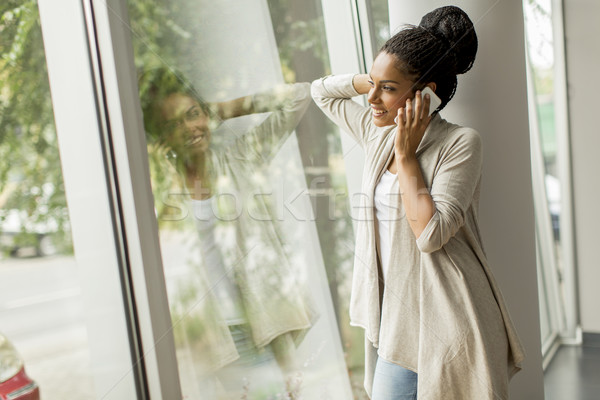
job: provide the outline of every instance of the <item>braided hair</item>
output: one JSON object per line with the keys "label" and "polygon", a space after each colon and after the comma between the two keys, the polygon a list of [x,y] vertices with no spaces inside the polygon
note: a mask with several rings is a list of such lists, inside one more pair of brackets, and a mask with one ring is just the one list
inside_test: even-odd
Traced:
{"label": "braided hair", "polygon": [[473,65],[477,50],[477,38],[473,24],[465,12],[456,6],[444,6],[436,9],[423,16],[418,26],[410,25],[405,27],[386,42],[380,51],[395,56],[397,60],[397,68],[415,83],[412,90],[421,90],[430,82],[436,82],[436,93],[442,101],[437,110],[442,110],[454,95],[457,85],[457,75],[467,72]]}

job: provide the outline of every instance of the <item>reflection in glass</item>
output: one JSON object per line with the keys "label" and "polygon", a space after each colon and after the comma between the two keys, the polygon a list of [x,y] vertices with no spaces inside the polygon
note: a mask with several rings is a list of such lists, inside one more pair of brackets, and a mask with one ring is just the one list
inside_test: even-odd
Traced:
{"label": "reflection in glass", "polygon": [[[225,4],[203,1],[160,2],[149,10],[142,1],[129,0],[135,59],[139,72],[139,88],[147,136],[152,182],[182,390],[187,398],[214,399],[278,399],[325,398],[345,400],[352,397],[336,316],[348,313],[339,306],[337,289],[350,285],[346,269],[352,250],[335,244],[351,235],[351,225],[344,215],[338,220],[345,198],[333,205],[311,197],[313,188],[323,189],[323,183],[346,187],[343,175],[325,179],[331,162],[339,175],[341,155],[328,152],[335,131],[311,104],[307,82],[323,74],[324,36],[319,3],[296,5],[282,1],[229,1]],[[353,348],[362,351],[362,340],[353,343]]]}
{"label": "reflection in glass", "polygon": [[[261,380],[268,381],[274,373],[265,374],[264,369],[279,367],[287,381],[296,371],[294,349],[317,318],[317,313],[295,275],[277,228],[269,197],[273,192],[268,187],[268,175],[263,171],[302,116],[310,100],[308,84],[282,85],[266,92],[229,101],[210,104],[203,101],[191,85],[174,72],[165,68],[145,73],[140,84],[152,98],[143,100],[146,128],[151,138],[150,147],[155,156],[166,160],[161,169],[173,168],[172,179],[182,181],[170,188],[181,188],[178,208],[187,209],[186,214],[193,215],[198,235],[197,247],[201,256],[195,272],[195,282],[184,281],[180,297],[181,313],[191,306],[196,318],[174,314],[177,339],[194,348],[195,368],[207,372],[218,372],[219,382],[230,396],[242,395],[242,377],[259,367]],[[224,119],[265,112],[271,112],[264,120],[239,137],[228,140],[213,140],[213,132]]]}
{"label": "reflection in glass", "polygon": [[545,170],[545,181],[548,204],[551,213],[554,237],[558,244],[560,237],[560,182],[558,178],[557,153],[557,141],[555,127],[554,92],[554,60],[551,3],[547,0],[530,0],[525,3],[525,13],[527,21],[527,34],[529,59],[532,68],[540,133]]}
{"label": "reflection in glass", "polygon": [[372,56],[375,57],[379,50],[391,36],[394,32],[390,33],[389,17],[388,0],[374,0],[370,2],[372,18],[371,18],[374,29],[375,37],[371,39],[374,41],[374,52],[377,53]]}

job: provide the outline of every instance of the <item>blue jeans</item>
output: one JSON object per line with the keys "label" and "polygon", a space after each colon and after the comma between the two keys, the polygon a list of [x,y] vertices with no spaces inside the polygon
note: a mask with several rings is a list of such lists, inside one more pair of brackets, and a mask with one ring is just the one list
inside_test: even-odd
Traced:
{"label": "blue jeans", "polygon": [[379,357],[376,364],[372,394],[372,400],[417,400],[417,390],[418,374],[414,372],[404,368],[400,365],[389,362]]}

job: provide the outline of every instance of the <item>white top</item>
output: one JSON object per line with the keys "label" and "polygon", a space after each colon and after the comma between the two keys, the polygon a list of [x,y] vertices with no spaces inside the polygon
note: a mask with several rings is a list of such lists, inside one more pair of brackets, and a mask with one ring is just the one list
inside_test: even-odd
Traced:
{"label": "white top", "polygon": [[217,245],[214,232],[216,217],[213,211],[217,207],[213,201],[213,197],[204,200],[192,199],[191,201],[193,209],[195,224],[201,236],[200,249],[204,262],[206,276],[210,290],[212,291],[218,302],[221,313],[228,325],[236,325],[245,323],[246,319],[241,304],[239,289],[235,284],[232,269],[227,270],[223,262],[222,256]]}
{"label": "white top", "polygon": [[376,216],[378,223],[379,245],[379,252],[384,282],[386,279],[389,268],[391,247],[391,222],[395,217],[393,210],[398,207],[398,191],[392,192],[393,185],[398,185],[397,175],[393,174],[386,169],[375,189],[374,201],[376,212]]}

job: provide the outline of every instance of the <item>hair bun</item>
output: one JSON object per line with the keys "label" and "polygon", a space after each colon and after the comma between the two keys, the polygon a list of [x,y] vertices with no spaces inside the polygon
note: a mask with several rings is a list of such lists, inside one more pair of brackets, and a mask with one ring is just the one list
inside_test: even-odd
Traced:
{"label": "hair bun", "polygon": [[439,38],[449,46],[449,50],[454,53],[456,61],[456,74],[462,74],[468,71],[474,63],[478,45],[477,38],[472,21],[464,11],[458,7],[454,6],[444,6],[425,14],[418,25]]}

